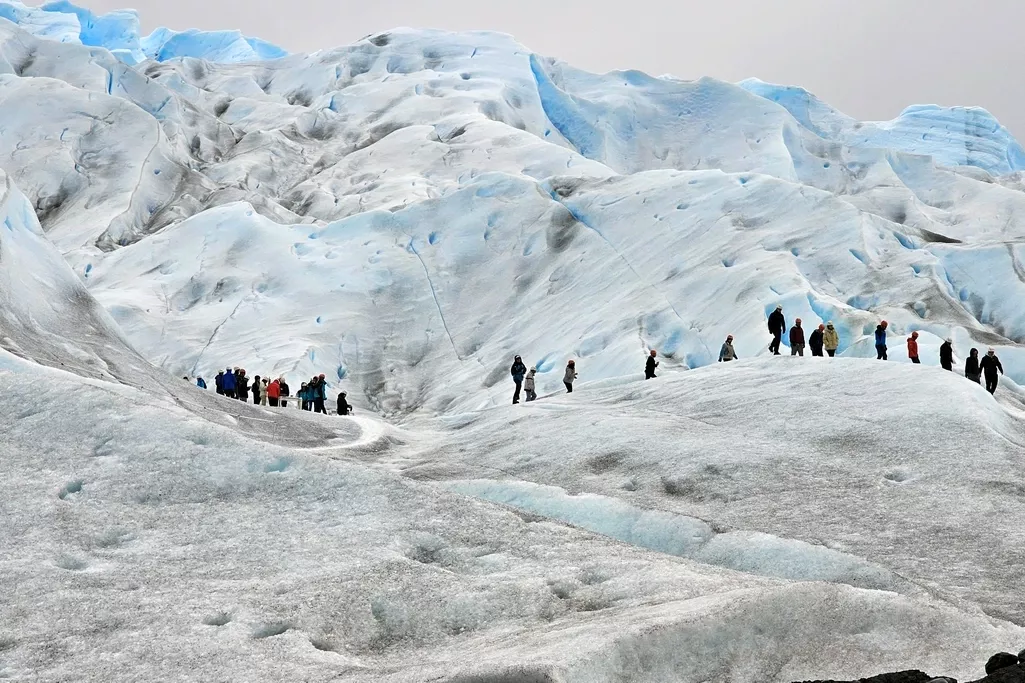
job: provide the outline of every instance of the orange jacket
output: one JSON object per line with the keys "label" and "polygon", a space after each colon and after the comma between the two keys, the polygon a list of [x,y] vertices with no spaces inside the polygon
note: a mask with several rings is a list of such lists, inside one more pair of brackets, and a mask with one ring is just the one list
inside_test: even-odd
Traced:
{"label": "orange jacket", "polygon": [[280,387],[279,382],[276,380],[269,384],[267,390],[267,394],[269,398],[279,398],[280,394]]}
{"label": "orange jacket", "polygon": [[908,353],[908,358],[917,358],[919,354],[918,353],[918,344],[916,340],[910,337],[907,339]]}

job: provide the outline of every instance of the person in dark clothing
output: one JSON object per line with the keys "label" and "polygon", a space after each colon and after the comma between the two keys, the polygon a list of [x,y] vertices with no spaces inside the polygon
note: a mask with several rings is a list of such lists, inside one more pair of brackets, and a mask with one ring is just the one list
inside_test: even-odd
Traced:
{"label": "person in dark clothing", "polygon": [[647,356],[645,371],[645,379],[657,378],[656,377],[655,371],[659,364],[656,360],[657,354],[657,350],[651,350],[648,357]]}
{"label": "person in dark clothing", "polygon": [[944,370],[953,371],[953,357],[952,340],[948,337],[940,347],[940,359],[941,365]]}
{"label": "person in dark clothing", "polygon": [[564,384],[568,393],[572,393],[573,389],[573,383],[578,377],[574,360],[569,360],[564,375]]}
{"label": "person in dark clothing", "polygon": [[259,405],[261,402],[261,377],[258,375],[256,375],[253,382],[251,390],[252,394],[253,400],[254,405]]}
{"label": "person in dark clothing", "polygon": [[812,356],[823,356],[823,346],[824,342],[823,333],[825,329],[825,325],[821,324],[809,335],[808,343]]}
{"label": "person in dark clothing", "polygon": [[773,339],[769,346],[769,350],[775,355],[781,355],[779,350],[783,333],[786,329],[786,322],[782,312],[783,309],[781,305],[777,305],[776,310],[768,317],[768,328],[773,337]]}
{"label": "person in dark clothing", "polygon": [[325,405],[326,399],[326,382],[325,375],[321,373],[315,380],[316,384],[312,387],[313,391],[313,409],[315,413],[320,413],[327,414]]}
{"label": "person in dark clothing", "polygon": [[225,396],[232,398],[236,398],[236,375],[231,368],[227,368],[222,379],[222,384]]}
{"label": "person in dark clothing", "polygon": [[522,385],[527,369],[520,356],[516,355],[510,371],[515,387],[512,404],[518,404],[520,401],[520,396]]}
{"label": "person in dark clothing", "polygon": [[346,392],[341,392],[337,398],[337,415],[348,415],[351,413],[352,409],[351,405],[347,403],[346,396],[347,396]]}
{"label": "person in dark clothing", "polygon": [[888,325],[887,321],[883,320],[877,327],[875,331],[875,345],[877,352],[877,360],[888,360],[887,353],[886,333]]}
{"label": "person in dark clothing", "polygon": [[287,398],[290,394],[290,390],[288,385],[283,378],[279,378],[280,400],[280,404],[283,408],[287,407]]}
{"label": "person in dark clothing", "polygon": [[309,389],[309,383],[303,382],[297,395],[301,402],[301,409],[309,412],[311,404],[309,397],[310,396]]}
{"label": "person in dark clothing", "polygon": [[202,377],[198,377],[196,383],[199,388],[204,389],[208,389],[207,385],[205,381]]}
{"label": "person in dark clothing", "polygon": [[240,400],[247,401],[249,394],[249,382],[244,369],[239,369],[236,375],[236,397]]}
{"label": "person in dark clothing", "polygon": [[795,319],[795,326],[790,331],[789,338],[792,356],[799,355],[803,358],[803,353],[805,346],[805,337],[803,328],[801,326],[802,322],[800,318]]}
{"label": "person in dark clothing", "polygon": [[978,349],[972,348],[970,352],[970,356],[966,359],[965,370],[965,377],[978,384],[981,384],[981,370]]}
{"label": "person in dark clothing", "polygon": [[215,383],[216,393],[220,395],[224,395],[224,384],[223,386],[224,373],[220,370],[215,377]]}
{"label": "person in dark clothing", "polygon": [[985,376],[986,384],[986,388],[989,393],[994,394],[998,385],[998,372],[1003,375],[1003,369],[998,357],[995,354],[995,350],[991,347],[985,356],[980,362],[980,368]]}

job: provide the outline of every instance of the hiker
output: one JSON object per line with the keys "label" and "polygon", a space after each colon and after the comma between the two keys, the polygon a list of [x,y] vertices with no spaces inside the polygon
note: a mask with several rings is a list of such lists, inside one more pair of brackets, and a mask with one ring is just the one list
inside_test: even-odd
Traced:
{"label": "hiker", "polygon": [[908,356],[913,364],[920,364],[918,344],[917,340],[919,337],[919,333],[915,330],[907,340]]}
{"label": "hiker", "polygon": [[253,405],[259,405],[261,402],[261,377],[257,374],[254,379],[253,384],[251,389],[253,400]]}
{"label": "hiker", "polygon": [[277,407],[279,403],[280,389],[280,383],[278,379],[274,379],[267,387],[267,393],[269,405],[273,407]]}
{"label": "hiker", "polygon": [[888,325],[887,321],[883,320],[877,327],[875,331],[875,345],[877,353],[877,360],[888,360],[887,354],[886,333]]}
{"label": "hiker", "polygon": [[940,359],[941,365],[944,370],[953,371],[953,358],[952,339],[948,337],[940,347]]}
{"label": "hiker", "polygon": [[768,317],[768,328],[773,337],[773,339],[769,346],[769,350],[775,355],[780,355],[779,346],[780,348],[782,334],[786,329],[786,322],[782,312],[783,308],[782,305],[777,305],[776,310]]}
{"label": "hiker", "polygon": [[224,375],[223,371],[219,371],[215,377],[215,383],[216,393],[220,395],[225,394],[223,385]]}
{"label": "hiker", "polygon": [[838,333],[834,326],[833,322],[829,321],[826,325],[826,329],[823,333],[823,343],[825,350],[829,357],[834,357],[839,345],[839,340]]}
{"label": "hiker", "polygon": [[269,381],[265,378],[258,382],[254,382],[254,390],[257,383],[260,385],[260,405],[268,406],[269,400],[268,392],[269,388]]}
{"label": "hiker", "polygon": [[349,415],[352,411],[352,406],[348,403],[346,398],[347,394],[346,392],[341,392],[337,397],[337,415]]}
{"label": "hiker", "polygon": [[659,366],[659,362],[655,360],[657,356],[657,350],[651,349],[646,360],[645,373],[645,379],[656,378],[655,370]]}
{"label": "hiker", "polygon": [[309,389],[308,384],[309,383],[303,382],[297,396],[301,402],[301,409],[305,411],[310,410]]}
{"label": "hiker", "polygon": [[279,385],[280,405],[281,407],[286,408],[287,406],[287,401],[285,399],[290,396],[290,391],[289,387],[287,383],[283,377],[279,377],[278,380]]}
{"label": "hiker", "polygon": [[249,386],[249,382],[244,369],[239,369],[236,375],[236,395],[239,400],[246,401],[248,397]]}
{"label": "hiker", "polygon": [[821,324],[809,335],[808,343],[812,356],[823,357],[824,334],[825,326]]}
{"label": "hiker", "polygon": [[572,393],[573,389],[573,382],[578,376],[576,372],[575,361],[571,359],[568,362],[564,377],[564,384],[566,387],[568,393]]}
{"label": "hiker", "polygon": [[719,357],[719,362],[729,362],[738,358],[733,346],[733,335],[728,335],[723,345],[722,345]]}
{"label": "hiker", "polygon": [[792,357],[799,354],[802,358],[805,345],[805,340],[804,331],[801,326],[802,320],[798,317],[795,321],[795,326],[790,330],[789,337]]}
{"label": "hiker", "polygon": [[527,369],[519,355],[516,355],[510,371],[515,387],[512,404],[519,404],[520,398],[520,394],[522,385]]}
{"label": "hiker", "polygon": [[526,401],[529,402],[536,400],[537,396],[535,389],[535,375],[537,371],[535,367],[531,367],[524,381],[524,389],[526,393]]}
{"label": "hiker", "polygon": [[980,362],[978,349],[972,348],[970,352],[970,356],[966,359],[965,368],[965,377],[978,384],[981,384],[981,377],[982,371],[980,367]]}
{"label": "hiker", "polygon": [[230,367],[225,370],[222,379],[222,384],[223,392],[226,397],[232,398],[236,398],[236,376]]}
{"label": "hiker", "polygon": [[327,414],[325,405],[326,397],[326,384],[325,375],[322,374],[315,378],[316,384],[312,387],[313,397],[313,408],[315,413],[320,413]]}
{"label": "hiker", "polygon": [[998,372],[1003,375],[1003,368],[993,348],[989,348],[987,354],[980,362],[980,368],[985,376],[986,388],[989,393],[994,394],[997,388],[998,382]]}

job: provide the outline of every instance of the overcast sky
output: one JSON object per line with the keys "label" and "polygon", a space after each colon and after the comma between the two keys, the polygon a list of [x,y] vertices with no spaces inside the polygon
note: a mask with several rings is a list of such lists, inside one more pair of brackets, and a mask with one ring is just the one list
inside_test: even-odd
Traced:
{"label": "overcast sky", "polygon": [[753,75],[770,82],[801,85],[844,112],[861,119],[890,119],[909,104],[978,105],[988,109],[1025,141],[1025,90],[1021,86],[1021,32],[1025,22],[1025,3],[1020,0],[640,0],[632,2],[601,0],[383,0],[377,2],[332,0],[84,0],[95,12],[135,5],[147,31],[160,25],[172,28],[237,28],[296,52],[339,46],[396,26],[430,27],[453,30],[488,29],[509,33],[534,51],[592,71],[633,68],[657,75],[668,73],[684,79],[707,75],[734,82]]}

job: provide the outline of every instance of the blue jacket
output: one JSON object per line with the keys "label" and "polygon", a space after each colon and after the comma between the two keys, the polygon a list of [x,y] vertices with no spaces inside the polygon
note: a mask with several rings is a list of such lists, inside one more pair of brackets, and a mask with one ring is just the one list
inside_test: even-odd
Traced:
{"label": "blue jacket", "polygon": [[886,346],[886,329],[880,325],[876,327],[875,336],[875,346]]}
{"label": "blue jacket", "polygon": [[234,392],[236,387],[235,374],[230,372],[226,372],[222,379],[222,386],[225,391],[229,391]]}

